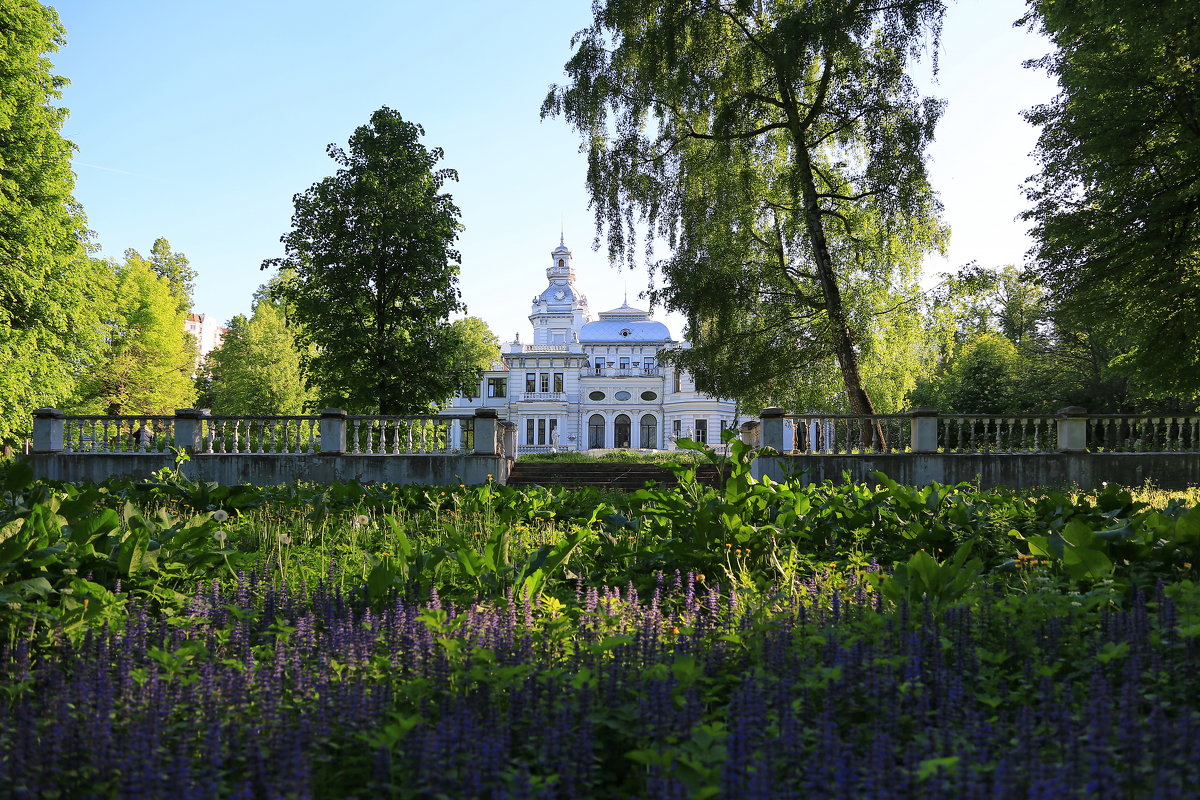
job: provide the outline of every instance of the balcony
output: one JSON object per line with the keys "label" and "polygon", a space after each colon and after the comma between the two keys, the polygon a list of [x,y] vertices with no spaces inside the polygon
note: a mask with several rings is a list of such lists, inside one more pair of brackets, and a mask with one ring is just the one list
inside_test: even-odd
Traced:
{"label": "balcony", "polygon": [[520,402],[567,402],[567,394],[564,392],[525,392],[520,395]]}

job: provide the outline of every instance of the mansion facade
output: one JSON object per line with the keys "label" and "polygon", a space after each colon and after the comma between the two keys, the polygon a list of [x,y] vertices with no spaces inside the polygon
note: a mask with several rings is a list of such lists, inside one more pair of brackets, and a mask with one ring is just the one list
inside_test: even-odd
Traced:
{"label": "mansion facade", "polygon": [[680,437],[717,445],[724,430],[737,424],[735,403],[698,393],[688,373],[660,363],[664,352],[689,346],[672,338],[669,330],[648,312],[624,305],[591,318],[586,297],[578,291],[571,251],[561,242],[551,253],[546,288],[534,298],[530,320],[534,329],[532,343],[513,341],[501,346],[501,360],[484,373],[476,397],[457,396],[446,414],[481,407],[495,408],[501,418],[518,426],[519,452],[625,448],[669,451]]}

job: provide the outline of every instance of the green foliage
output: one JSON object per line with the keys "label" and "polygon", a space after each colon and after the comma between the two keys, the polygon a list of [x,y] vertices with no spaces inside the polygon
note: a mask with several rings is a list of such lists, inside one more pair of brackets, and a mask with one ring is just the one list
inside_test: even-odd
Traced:
{"label": "green foliage", "polygon": [[219,525],[208,512],[182,518],[161,510],[148,514],[127,502],[114,509],[113,496],[94,486],[77,487],[69,484],[57,490],[33,481],[27,464],[19,463],[5,472],[0,483],[5,503],[0,510],[0,610],[0,633],[8,640],[18,629],[27,634],[31,630],[46,634],[58,629],[74,636],[90,627],[120,624],[129,596],[152,604],[155,608],[178,609],[184,598],[183,592],[197,581],[223,572],[231,578],[233,566],[213,535]]}
{"label": "green foliage", "polygon": [[[754,5],[616,1],[596,3],[594,24],[575,35],[576,53],[565,67],[572,83],[551,89],[542,115],[563,115],[580,133],[589,156],[588,183],[600,235],[606,231],[610,258],[633,260],[639,234],[664,237],[672,256],[651,264],[666,279],[651,299],[686,315],[692,350],[671,353],[705,391],[758,403],[790,396],[790,384],[817,365],[836,363],[836,372],[818,371],[843,386],[850,409],[871,412],[859,362],[860,347],[868,349],[880,318],[915,300],[915,280],[923,255],[943,245],[938,204],[927,182],[923,154],[941,110],[939,102],[920,99],[905,69],[937,36],[943,4],[929,0],[910,0],[874,8],[851,2],[814,3],[780,0]],[[876,386],[894,398],[904,393],[881,380],[897,353],[874,347]],[[799,400],[822,407],[832,385],[823,382]]]}
{"label": "green foliage", "polygon": [[944,373],[936,387],[930,387],[913,398],[915,405],[931,406],[948,413],[1017,413],[1038,410],[1027,405],[1029,398],[1021,392],[1022,362],[1015,345],[1008,339],[993,333],[984,333],[962,345],[958,353],[947,365]]}
{"label": "green foliage", "polygon": [[452,169],[434,169],[443,156],[441,148],[427,149],[418,141],[424,130],[385,106],[351,136],[348,151],[331,144],[327,151],[342,169],[296,196],[291,231],[282,237],[287,257],[264,262],[263,268],[278,267],[290,276],[276,288],[290,315],[304,323],[299,329],[303,344],[316,346],[311,362],[312,380],[322,391],[322,402],[357,412],[395,413],[425,411],[478,381],[479,369],[473,353],[462,354],[466,340],[446,320],[462,308],[456,286],[459,254],[452,248],[459,229],[459,211],[442,186],[458,176]]}
{"label": "green foliage", "polygon": [[196,271],[190,267],[187,257],[182,253],[171,251],[171,245],[167,239],[160,237],[153,242],[150,259],[144,259],[137,250],[130,248],[125,251],[126,262],[143,262],[158,276],[167,281],[182,313],[186,314],[191,312]]}
{"label": "green foliage", "polygon": [[1026,112],[1026,119],[1042,128],[1036,152],[1042,168],[1026,190],[1032,206],[1023,217],[1033,223],[1033,266],[1050,292],[1059,314],[1089,329],[1101,342],[1118,344],[1113,363],[1148,391],[1178,396],[1194,404],[1200,397],[1200,335],[1194,321],[1200,317],[1200,278],[1195,267],[1200,257],[1200,206],[1196,201],[1200,159],[1200,123],[1198,119],[1200,43],[1195,35],[1200,16],[1195,3],[1146,4],[1132,0],[1033,0],[1026,22],[1052,40],[1056,51],[1028,65],[1044,69],[1058,79],[1061,92],[1053,101]]}
{"label": "green foliage", "polygon": [[876,573],[876,583],[884,596],[897,605],[905,604],[918,605],[927,601],[936,609],[960,601],[975,584],[983,569],[983,561],[978,558],[968,559],[973,542],[966,542],[957,548],[952,558],[940,563],[923,549],[918,551],[906,562],[896,564],[891,576],[883,576]]}
{"label": "green foliage", "polygon": [[59,134],[67,111],[54,106],[67,80],[53,74],[47,55],[63,44],[64,32],[54,10],[33,0],[8,0],[0,5],[0,216],[0,444],[12,444],[30,425],[29,412],[36,407],[61,405],[71,394],[81,366],[92,364],[103,342],[95,319],[105,300],[103,268],[85,256],[86,225],[81,211],[73,199],[74,177],[69,164],[74,147]]}
{"label": "green foliage", "polygon": [[85,412],[113,414],[141,414],[170,413],[176,408],[189,406],[195,394],[191,376],[196,360],[194,342],[184,329],[184,314],[167,280],[156,275],[149,263],[139,258],[132,258],[116,269],[112,292],[105,305],[105,333],[107,344],[99,359],[80,380],[76,405]]}
{"label": "green foliage", "polygon": [[256,303],[249,319],[242,315],[234,317],[220,347],[210,353],[205,365],[211,372],[211,407],[216,414],[272,414],[293,415],[303,413],[310,404],[310,395],[301,372],[301,357],[296,344],[296,336],[279,308],[267,301]]}
{"label": "green foliage", "polygon": [[[491,368],[494,363],[500,360],[500,341],[484,320],[478,317],[470,316],[453,321],[450,326],[451,340],[447,354],[452,363],[449,368],[452,373],[464,375],[464,388],[469,397],[477,389],[482,372]],[[468,376],[473,376],[467,384]]]}

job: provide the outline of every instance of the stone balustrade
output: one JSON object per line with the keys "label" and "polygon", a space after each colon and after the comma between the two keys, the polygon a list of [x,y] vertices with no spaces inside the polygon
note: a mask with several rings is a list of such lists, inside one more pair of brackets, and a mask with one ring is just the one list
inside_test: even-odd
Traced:
{"label": "stone balustrade", "polygon": [[504,479],[516,451],[515,427],[500,421],[494,409],[476,409],[473,414],[417,415],[350,415],[339,409],[326,409],[318,415],[274,416],[212,416],[207,409],[178,409],[175,415],[71,415],[52,408],[34,411],[32,456],[36,475],[65,480],[100,480],[115,475],[143,475],[174,463],[176,450],[188,454],[185,471],[200,479],[231,483],[273,484],[305,479],[328,482],[355,479],[402,483],[479,482]]}
{"label": "stone balustrade", "polygon": [[740,430],[742,440],[770,450],[755,463],[755,475],[777,478],[801,474],[812,480],[835,479],[846,473],[859,480],[870,480],[871,472],[880,471],[903,483],[979,481],[983,485],[1031,486],[1068,484],[1090,489],[1106,482],[1134,485],[1148,481],[1164,487],[1180,488],[1200,484],[1200,415],[1156,415],[1088,414],[1084,408],[1070,407],[1052,415],[939,414],[935,409],[920,408],[903,415],[788,414],[777,408],[763,409],[759,422],[745,423]]}

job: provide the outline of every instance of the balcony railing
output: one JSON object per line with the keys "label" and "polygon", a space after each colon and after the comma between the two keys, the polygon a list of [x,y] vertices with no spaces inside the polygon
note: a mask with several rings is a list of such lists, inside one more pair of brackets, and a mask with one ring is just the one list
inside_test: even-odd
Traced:
{"label": "balcony railing", "polygon": [[542,401],[563,402],[567,401],[567,394],[564,392],[523,392],[520,397],[520,402],[535,402]]}
{"label": "balcony railing", "polygon": [[580,377],[604,377],[608,378],[617,377],[661,377],[661,371],[659,367],[639,368],[604,367],[599,369],[594,368],[580,371]]}

